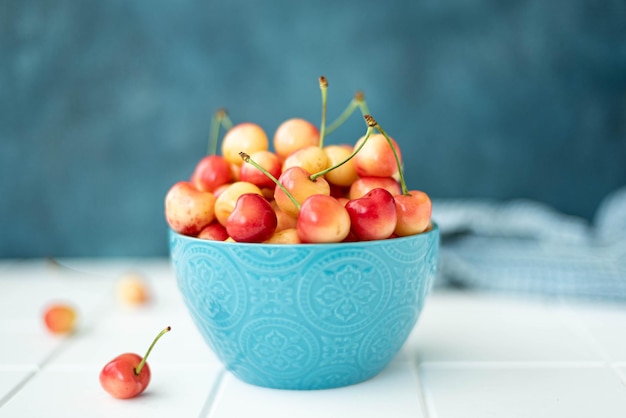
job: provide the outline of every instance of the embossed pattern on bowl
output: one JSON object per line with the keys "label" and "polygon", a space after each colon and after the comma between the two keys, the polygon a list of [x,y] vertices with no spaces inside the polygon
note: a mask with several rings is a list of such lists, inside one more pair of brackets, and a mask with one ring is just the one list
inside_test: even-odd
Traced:
{"label": "embossed pattern on bowl", "polygon": [[170,254],[182,297],[199,331],[226,368],[243,381],[265,387],[288,389],[320,389],[344,386],[364,381],[378,374],[397,354],[416,322],[435,275],[438,258],[439,231],[436,225],[431,231],[415,236],[378,241],[332,244],[269,245],[207,241],[181,235],[170,230]]}

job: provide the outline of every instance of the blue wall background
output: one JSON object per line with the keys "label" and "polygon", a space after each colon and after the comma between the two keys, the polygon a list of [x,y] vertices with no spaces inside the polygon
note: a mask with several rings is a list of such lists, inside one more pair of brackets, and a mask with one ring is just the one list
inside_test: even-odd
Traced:
{"label": "blue wall background", "polygon": [[[329,78],[329,119],[338,114],[359,88],[365,91],[372,114],[403,148],[409,185],[429,192],[433,198],[470,197],[538,199],[561,211],[590,219],[603,195],[626,183],[626,2],[611,0],[391,0],[381,3],[370,0],[271,1],[265,2],[229,0],[197,1],[118,0],[96,1],[5,0],[0,5],[0,257],[165,255],[168,251],[162,200],[171,183],[187,177],[205,151],[210,119],[217,107],[226,107],[234,121],[256,121],[271,133],[282,120],[298,115],[318,123],[320,115],[319,75]],[[357,117],[329,138],[329,142],[354,142],[365,130]]]}

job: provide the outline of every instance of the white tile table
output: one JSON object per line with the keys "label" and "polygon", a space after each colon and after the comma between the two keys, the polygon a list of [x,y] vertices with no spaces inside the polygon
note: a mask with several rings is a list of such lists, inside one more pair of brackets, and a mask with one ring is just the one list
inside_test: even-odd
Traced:
{"label": "white tile table", "polygon": [[[548,418],[626,417],[626,305],[516,297],[444,290],[439,289],[431,294],[416,328],[393,363],[374,379],[353,386],[321,391],[289,391],[260,388],[242,382],[224,370],[195,329],[180,299],[168,261],[163,259],[61,260],[60,265],[46,260],[6,260],[0,262],[0,418],[39,417],[247,417],[407,417],[430,418],[519,417]],[[128,401],[115,400],[102,390],[97,379],[100,369],[111,358],[128,350],[143,354],[157,331],[171,324],[173,332],[163,337],[151,355],[152,383],[143,395]],[[57,300],[72,301],[80,313],[79,331],[68,337],[50,336],[41,323],[41,313],[46,303]],[[154,302],[136,309],[121,306],[114,297],[115,279],[127,271],[136,271],[148,277]]]}

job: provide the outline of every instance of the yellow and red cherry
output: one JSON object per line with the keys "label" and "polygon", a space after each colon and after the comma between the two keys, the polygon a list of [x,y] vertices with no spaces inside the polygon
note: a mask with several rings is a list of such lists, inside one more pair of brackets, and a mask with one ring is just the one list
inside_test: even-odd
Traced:
{"label": "yellow and red cherry", "polygon": [[401,186],[393,177],[363,177],[356,180],[350,187],[348,195],[348,198],[352,200],[360,198],[376,188],[381,188],[386,190],[395,196],[401,194]]}
{"label": "yellow and red cherry", "polygon": [[275,201],[272,201],[271,203],[277,217],[277,225],[276,232],[287,229],[295,228],[297,223],[297,218],[286,213],[279,208]]}
{"label": "yellow and red cherry", "polygon": [[198,234],[200,230],[213,221],[215,217],[215,205],[216,199],[211,192],[203,192],[197,189],[189,182],[181,181],[172,186],[166,195],[165,202],[165,213],[167,222],[172,229],[181,234],[194,236]]}
{"label": "yellow and red cherry", "polygon": [[[272,188],[272,194],[275,184],[271,178],[254,166],[249,164],[243,164],[240,169],[239,181],[245,181],[254,184],[260,188]],[[282,171],[280,158],[274,153],[270,151],[258,151],[249,155],[249,156],[274,177],[279,177]]]}
{"label": "yellow and red cherry", "polygon": [[250,154],[259,151],[268,150],[269,144],[267,136],[264,130],[259,125],[249,122],[245,122],[234,126],[224,134],[221,148],[222,154],[226,161],[237,166],[242,166],[242,161],[238,152],[243,152]]}
{"label": "yellow and red cherry", "polygon": [[49,332],[55,334],[70,334],[75,330],[77,318],[77,313],[74,307],[67,303],[58,302],[50,304],[46,307],[43,314],[44,323]]}
{"label": "yellow and red cherry", "polygon": [[283,188],[277,185],[275,189],[274,196],[276,203],[280,209],[289,215],[298,217],[299,209],[294,202],[293,199],[300,205],[310,196],[315,194],[330,195],[330,187],[327,181],[323,177],[319,177],[315,180],[310,180],[310,173],[299,167],[291,167],[282,173],[277,181],[292,195],[290,196],[284,192]]}
{"label": "yellow and red cherry", "polygon": [[240,195],[233,210],[227,218],[226,229],[229,236],[238,242],[259,243],[268,240],[275,232],[277,225],[277,217],[270,203],[263,197],[255,193],[249,193]]}
{"label": "yellow and red cherry", "polygon": [[316,173],[326,169],[328,166],[328,158],[324,150],[316,146],[308,146],[295,151],[285,159],[282,165],[282,172],[289,168],[297,166],[302,168],[309,173]]}
{"label": "yellow and red cherry", "polygon": [[129,272],[120,276],[116,284],[116,292],[118,301],[122,303],[122,304],[134,306],[146,304],[150,299],[150,293],[147,281],[144,276],[136,272]]}
{"label": "yellow and red cherry", "polygon": [[275,132],[273,140],[274,149],[279,156],[284,159],[297,150],[309,146],[319,146],[320,135],[318,128],[310,122],[300,118],[292,118],[281,123]]}
{"label": "yellow and red cherry", "polygon": [[235,207],[238,198],[243,194],[250,193],[254,193],[262,196],[262,190],[257,186],[248,182],[239,181],[231,184],[223,191],[220,193],[215,202],[215,216],[220,224],[226,227],[228,217]]}
{"label": "yellow and red cherry", "polygon": [[221,193],[227,189],[233,183],[227,183],[223,185],[216,188],[213,193],[214,197],[217,199]]}
{"label": "yellow and red cherry", "polygon": [[366,115],[365,118],[369,126],[374,126],[381,134],[385,139],[389,145],[394,145],[388,147],[394,155],[401,188],[401,194],[393,195],[396,203],[397,223],[394,236],[405,236],[419,234],[431,227],[432,204],[429,196],[424,191],[408,191],[401,166],[401,159],[399,149],[395,149],[395,142],[389,136],[370,115]]}
{"label": "yellow and red cherry", "polygon": [[396,204],[393,195],[386,190],[381,188],[375,188],[362,197],[357,199],[351,200],[346,203],[345,207],[350,217],[351,227],[351,231],[358,240],[363,241],[386,239],[390,237],[396,229],[397,219]]}
{"label": "yellow and red cherry", "polygon": [[150,369],[146,361],[152,349],[161,336],[172,329],[168,326],[157,335],[143,358],[135,353],[125,353],[118,356],[106,364],[100,373],[99,378],[100,383],[104,390],[114,397],[120,399],[127,399],[135,397],[143,392],[147,387],[150,382],[151,376]]}
{"label": "yellow and red cherry", "polygon": [[395,230],[396,236],[406,236],[418,234],[427,230],[430,226],[432,210],[432,203],[430,197],[425,192],[413,190],[406,194],[394,196],[397,214],[397,224]]}
{"label": "yellow and red cherry", "polygon": [[301,242],[297,232],[297,230],[294,226],[294,228],[289,228],[278,231],[278,229],[267,241],[266,239],[265,243],[270,244],[300,244]]}
{"label": "yellow and red cherry", "polygon": [[391,177],[397,175],[399,170],[394,153],[394,149],[401,163],[401,155],[400,150],[397,144],[393,139],[389,138],[393,146],[393,150],[384,134],[374,134],[368,138],[364,137],[360,138],[355,145],[355,149],[359,147],[364,141],[367,141],[360,150],[354,157],[354,166],[359,176]]}
{"label": "yellow and red cherry", "polygon": [[343,241],[348,235],[351,228],[350,221],[350,217],[345,207],[336,199],[328,195],[320,194],[315,194],[308,197],[301,205],[297,222],[297,230],[298,236],[303,243],[334,243]]}
{"label": "yellow and red cherry", "polygon": [[327,172],[324,176],[327,181],[332,185],[347,187],[351,185],[358,177],[353,160],[349,158],[354,151],[352,146],[348,145],[329,145],[323,148],[328,160],[328,166],[331,167],[343,162],[341,165]]}
{"label": "yellow and red cherry", "polygon": [[199,191],[212,192],[219,187],[232,181],[233,180],[233,176],[230,165],[223,157],[216,155],[210,155],[201,159],[196,166],[191,177],[191,182]]}
{"label": "yellow and red cherry", "polygon": [[230,164],[231,173],[233,181],[233,182],[237,182],[240,181],[241,171],[241,165],[234,164]]}
{"label": "yellow and red cherry", "polygon": [[198,234],[197,238],[206,240],[221,241],[225,241],[229,237],[225,227],[218,222],[214,221],[203,228]]}

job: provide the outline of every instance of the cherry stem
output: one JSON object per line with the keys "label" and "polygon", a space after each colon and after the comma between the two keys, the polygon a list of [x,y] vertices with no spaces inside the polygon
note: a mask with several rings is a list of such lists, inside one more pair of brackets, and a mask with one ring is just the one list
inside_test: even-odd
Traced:
{"label": "cherry stem", "polygon": [[400,182],[403,195],[408,195],[410,194],[407,188],[406,183],[404,178],[403,169],[399,157],[391,139],[378,123],[374,119],[375,126],[378,131],[384,136],[392,150],[397,165],[400,178]]}
{"label": "cherry stem", "polygon": [[355,94],[355,96],[341,114],[326,130],[326,135],[328,135],[334,131],[342,125],[352,114],[358,107],[361,111],[362,115],[364,116],[370,113],[367,105],[365,101],[364,94],[360,91]]}
{"label": "cherry stem", "polygon": [[139,376],[144,366],[151,351],[155,345],[156,343],[163,335],[171,330],[171,326],[168,326],[159,333],[153,341],[151,345],[149,347],[146,353],[142,359],[140,363],[134,370],[135,375]]}
{"label": "cherry stem", "polygon": [[319,147],[323,148],[324,143],[326,123],[327,103],[327,93],[328,83],[327,79],[322,75],[319,79],[320,88],[322,97],[322,112],[321,119],[320,134]]}
{"label": "cherry stem", "polygon": [[225,109],[218,109],[212,117],[209,141],[208,151],[208,155],[215,155],[217,152],[217,147],[219,135],[220,128],[223,127],[227,131],[232,128],[233,125]]}
{"label": "cherry stem", "polygon": [[[364,139],[361,143],[346,159],[338,163],[333,166],[323,170],[310,176],[310,180],[315,181],[318,177],[322,176],[331,171],[341,166],[346,163],[356,155],[363,147],[369,138],[373,130],[373,126],[368,126]],[[370,115],[365,115],[368,116]]]}
{"label": "cherry stem", "polygon": [[289,197],[299,211],[301,206],[297,200],[293,196],[284,186],[283,184],[278,181],[275,177],[264,168],[251,158],[247,153],[243,152],[239,152],[240,156],[244,162],[250,164],[256,168],[273,181],[276,185],[280,187],[285,194]]}

